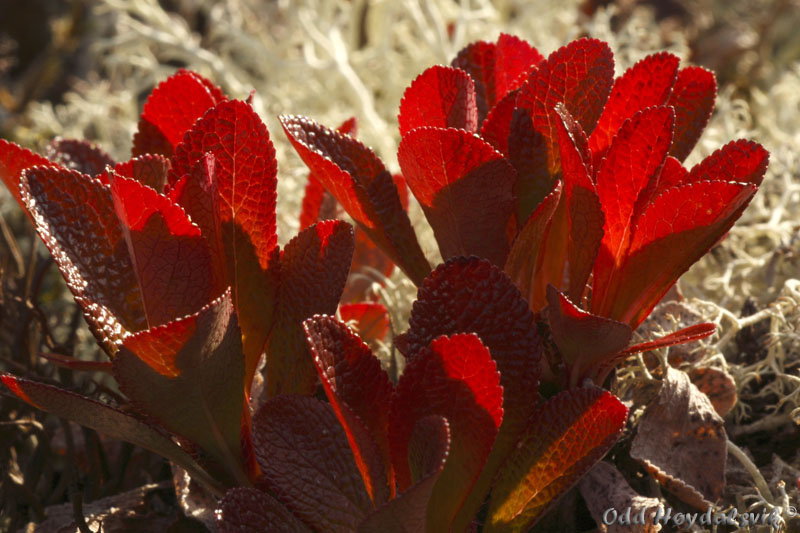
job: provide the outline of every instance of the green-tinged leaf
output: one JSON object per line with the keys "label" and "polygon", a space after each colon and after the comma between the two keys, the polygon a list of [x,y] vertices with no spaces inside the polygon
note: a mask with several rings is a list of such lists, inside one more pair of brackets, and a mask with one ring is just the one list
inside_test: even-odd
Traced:
{"label": "green-tinged leaf", "polygon": [[540,416],[534,418],[520,441],[516,450],[508,459],[498,474],[491,498],[485,531],[528,531],[534,523],[606,453],[616,441],[627,417],[627,408],[611,393],[595,387],[581,387],[563,391],[546,402],[540,409]]}

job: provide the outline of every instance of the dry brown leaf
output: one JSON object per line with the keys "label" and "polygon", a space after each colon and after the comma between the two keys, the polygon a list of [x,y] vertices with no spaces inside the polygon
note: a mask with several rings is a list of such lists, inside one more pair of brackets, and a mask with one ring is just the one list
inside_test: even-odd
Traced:
{"label": "dry brown leaf", "polygon": [[689,379],[687,373],[669,367],[659,396],[647,407],[639,423],[637,434],[633,440],[630,455],[644,464],[653,476],[667,489],[686,503],[704,511],[720,497],[725,485],[726,437],[722,418],[718,415],[710,401]]}
{"label": "dry brown leaf", "polygon": [[[633,490],[618,470],[610,462],[600,462],[594,466],[590,472],[581,479],[579,489],[601,533],[654,533],[660,531],[663,526],[655,523],[656,513],[661,503],[659,499],[641,496]],[[611,525],[606,525],[605,521],[615,521]]]}
{"label": "dry brown leaf", "polygon": [[727,371],[712,367],[701,367],[697,368],[692,368],[689,372],[689,376],[692,382],[699,390],[707,395],[717,413],[721,416],[724,416],[733,408],[737,401],[737,390],[735,380]]}

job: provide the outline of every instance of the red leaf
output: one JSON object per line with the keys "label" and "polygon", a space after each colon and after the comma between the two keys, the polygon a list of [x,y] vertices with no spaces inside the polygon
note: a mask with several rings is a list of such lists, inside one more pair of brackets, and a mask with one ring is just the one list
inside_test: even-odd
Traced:
{"label": "red leaf", "polygon": [[237,487],[227,491],[219,506],[219,510],[216,514],[218,527],[221,533],[262,533],[266,531],[279,531],[283,533],[312,533],[310,529],[301,521],[293,515],[279,502],[265,492],[249,487]]}
{"label": "red leaf", "polygon": [[593,292],[592,298],[597,301],[594,305],[605,300],[611,279],[626,257],[634,224],[634,216],[646,209],[647,205],[637,204],[637,200],[643,192],[647,198],[648,183],[656,184],[667,153],[672,142],[672,132],[674,120],[673,110],[668,107],[651,107],[638,112],[622,124],[596,174],[596,188],[605,217],[604,234],[594,267]]}
{"label": "red leaf", "polygon": [[211,491],[220,495],[224,490],[221,483],[207,474],[189,454],[158,430],[128,413],[96,401],[56,387],[23,379],[7,374],[0,374],[0,380],[19,398],[38,408],[95,430],[111,438],[127,441],[165,457],[186,469],[194,479],[202,483]]}
{"label": "red leaf", "polygon": [[515,284],[525,298],[530,301],[533,297],[532,293],[534,277],[538,263],[542,260],[541,251],[544,245],[544,240],[553,216],[561,198],[562,188],[560,180],[555,186],[553,190],[542,202],[523,225],[513,242],[503,270]]}
{"label": "red leaf", "polygon": [[277,250],[276,213],[277,166],[274,148],[264,124],[249,105],[240,101],[225,101],[216,105],[194,124],[176,148],[170,178],[171,186],[183,176],[192,173],[198,162],[209,152],[215,157],[216,201],[218,205],[223,242],[226,250],[228,283],[233,289],[234,305],[240,318],[247,366],[246,383],[249,383],[262,352],[273,320],[273,308],[277,284],[269,265]]}
{"label": "red leaf", "polygon": [[491,498],[485,531],[527,530],[612,447],[624,426],[628,410],[620,401],[607,391],[594,387],[582,387],[566,390],[551,398],[542,406],[536,423],[532,423],[519,443],[518,447],[499,473]]}
{"label": "red leaf", "polygon": [[475,255],[486,258],[497,265],[503,265],[508,252],[506,229],[514,208],[513,187],[515,175],[513,167],[490,145],[467,131],[451,129],[421,128],[406,135],[398,148],[398,161],[409,187],[419,202],[431,226],[444,259],[459,256]]}
{"label": "red leaf", "polygon": [[119,163],[114,167],[114,171],[118,174],[125,177],[133,179],[143,184],[152,188],[158,192],[163,194],[167,180],[167,176],[169,168],[169,161],[161,155],[153,154],[147,154],[130,159],[131,160],[125,162]]}
{"label": "red leaf", "polygon": [[515,90],[524,83],[526,74],[536,65],[545,59],[527,42],[511,35],[501,33],[496,44],[483,41],[473,43],[461,50],[450,65],[468,73],[475,83],[475,88],[480,125],[490,110],[510,92]]}
{"label": "red leaf", "polygon": [[455,258],[435,269],[419,290],[417,299],[412,308],[408,332],[395,340],[404,343],[402,351],[411,360],[432,341],[439,336],[461,333],[476,333],[489,350],[501,374],[501,384],[504,390],[504,423],[496,442],[491,464],[504,458],[505,446],[512,446],[537,406],[531,395],[538,388],[542,348],[534,318],[527,303],[509,278],[501,271],[486,261],[475,258]]}
{"label": "red leaf", "polygon": [[[300,218],[300,230],[305,229],[317,221],[338,218],[336,200],[326,191],[324,186],[311,172],[308,177],[308,181],[302,203]],[[340,125],[337,129],[337,132],[355,137],[357,130],[357,121],[356,117],[352,117]]]}
{"label": "red leaf", "polygon": [[573,387],[581,383],[586,376],[606,360],[625,350],[632,338],[632,328],[626,324],[588,313],[578,308],[553,286],[549,284],[547,295],[549,306],[547,312],[548,322],[553,340],[557,346],[561,357],[567,365],[570,379],[569,386]]}
{"label": "red leaf", "polygon": [[80,371],[103,372],[110,373],[111,369],[112,363],[108,361],[85,360],[57,353],[53,353],[39,352],[38,355],[59,367]]}
{"label": "red leaf", "polygon": [[623,75],[616,79],[602,114],[590,136],[589,143],[596,165],[601,161],[623,122],[639,111],[649,107],[665,105],[670,97],[678,75],[679,58],[669,52],[660,52],[645,57],[627,70]]}
{"label": "red leaf", "polygon": [[261,467],[265,485],[291,512],[315,531],[353,531],[371,509],[372,505],[350,451],[346,436],[331,406],[309,397],[289,396],[278,396],[267,401],[253,419],[257,459]]}
{"label": "red leaf", "polygon": [[340,305],[338,312],[341,320],[351,326],[366,343],[384,340],[390,329],[390,318],[386,307],[382,304],[375,302],[361,302],[349,304]]}
{"label": "red leaf", "polygon": [[134,180],[122,177],[113,177],[111,184],[112,197],[142,295],[144,313],[149,327],[156,326],[197,311],[217,295],[212,293],[212,281],[211,262],[207,243],[200,230],[188,217],[182,208],[154,190]]}
{"label": "red leaf", "polygon": [[410,439],[408,457],[414,485],[403,493],[372,513],[358,528],[359,533],[404,533],[425,530],[428,505],[435,485],[444,469],[450,449],[450,425],[445,417],[431,414],[417,422]]}
{"label": "red leaf", "polygon": [[405,137],[411,130],[421,127],[456,128],[474,132],[478,129],[478,112],[476,104],[475,84],[469,74],[460,69],[438,65],[429,68],[419,75],[405,91],[400,103],[398,119],[401,137]]}
{"label": "red leaf", "polygon": [[755,194],[756,187],[750,184],[709,181],[701,181],[673,188],[660,195],[641,216],[633,235],[628,257],[614,277],[614,285],[603,302],[593,300],[592,312],[627,323],[633,328],[642,322],[677,278],[702,256],[727,232]]}
{"label": "red leaf", "polygon": [[707,180],[722,180],[731,182],[750,183],[756,186],[761,184],[768,165],[769,154],[762,146],[755,142],[743,140],[739,140],[730,142],[710,155],[700,163],[693,167],[685,179],[685,183],[690,183]]}
{"label": "red leaf", "polygon": [[592,131],[603,109],[613,81],[613,55],[607,44],[595,39],[581,39],[572,42],[551,54],[530,76],[521,88],[517,98],[517,107],[526,110],[535,134],[533,142],[526,142],[524,153],[529,153],[544,149],[542,156],[534,157],[524,172],[518,167],[518,181],[516,190],[519,200],[518,219],[525,219],[542,200],[541,187],[550,185],[560,172],[560,160],[557,141],[557,125],[561,119],[554,111],[555,104],[561,102],[585,131]]}
{"label": "red leaf", "polygon": [[227,287],[231,285],[221,223],[220,206],[218,200],[215,157],[211,153],[207,153],[203,158],[196,163],[190,174],[185,175],[173,185],[168,194],[170,199],[181,206],[194,223],[199,227],[210,252],[214,294],[220,293]]}
{"label": "red leaf", "polygon": [[133,155],[137,156],[149,153],[155,153],[170,157],[177,146],[183,139],[184,135],[208,109],[225,100],[224,94],[210,82],[194,72],[181,70],[156,86],[145,103],[138,130],[133,139]]}
{"label": "red leaf", "polygon": [[39,166],[28,170],[21,186],[22,198],[42,239],[54,258],[71,291],[82,308],[87,321],[96,337],[110,353],[116,352],[115,342],[121,339],[126,331],[137,331],[147,327],[140,290],[121,226],[115,213],[110,187],[79,172],[56,167]]}
{"label": "red leaf", "polygon": [[[381,505],[394,495],[394,475],[390,460],[388,435],[389,421],[389,409],[394,387],[379,361],[364,342],[344,324],[330,317],[316,316],[303,322],[308,344],[314,359],[315,365],[328,399],[345,431],[367,491],[375,505]],[[360,422],[368,432],[368,436],[361,436],[356,426]],[[369,457],[376,452],[378,457]]]}
{"label": "red leaf", "polygon": [[673,145],[669,153],[680,161],[685,160],[699,139],[709,120],[713,110],[717,89],[716,80],[713,73],[701,67],[687,67],[679,71],[673,91],[667,103],[675,109],[675,132]]}
{"label": "red leaf", "polygon": [[281,121],[286,135],[305,163],[349,214],[378,246],[418,285],[431,270],[419,245],[407,215],[401,204],[394,180],[374,153],[356,140],[332,131],[304,117],[281,116]]}
{"label": "red leaf", "polygon": [[353,252],[353,233],[350,225],[342,221],[323,221],[302,232],[287,244],[281,257],[280,278],[275,323],[267,345],[267,356],[265,392],[268,398],[280,394],[312,394],[316,383],[316,370],[306,342],[302,326],[303,321],[315,314],[334,314],[346,280]]}
{"label": "red leaf", "polygon": [[509,146],[509,136],[511,133],[511,126],[515,108],[518,90],[509,93],[491,109],[482,124],[480,132],[480,136],[508,159],[510,153]]}
{"label": "red leaf", "polygon": [[193,315],[127,337],[114,360],[114,371],[123,393],[143,412],[173,433],[182,436],[201,448],[214,462],[214,474],[229,484],[247,484],[246,469],[241,447],[241,433],[249,428],[242,427],[244,400],[244,362],[238,321],[232,305],[231,294],[228,290],[224,295]]}
{"label": "red leaf", "polygon": [[[566,258],[568,268],[569,294],[577,303],[582,300],[586,284],[595,262],[603,239],[606,216],[592,178],[593,171],[587,138],[580,126],[560,103],[555,108],[561,119],[558,125],[559,144],[565,193],[564,209],[556,213],[566,215],[567,223],[556,227],[566,227],[569,233]],[[563,259],[544,270],[536,290],[534,301],[537,309],[547,290],[545,284],[553,280],[560,282],[560,275],[564,270]],[[554,240],[564,239],[563,236],[551,230],[547,243],[552,246]]]}
{"label": "red leaf", "polygon": [[441,415],[449,421],[452,434],[451,450],[443,471],[431,494],[426,530],[433,531],[463,530],[470,522],[476,509],[472,509],[467,518],[457,518],[481,472],[492,448],[503,417],[503,388],[499,385],[500,375],[487,349],[475,334],[463,334],[450,337],[443,336],[436,339],[410,361],[401,377],[391,406],[389,438],[392,459],[401,492],[410,488],[413,480],[408,458],[410,441],[415,426],[421,419],[430,415]]}
{"label": "red leaf", "polygon": [[20,181],[24,170],[36,166],[57,166],[46,158],[20,146],[4,139],[0,139],[0,176],[9,191],[17,202],[24,208],[25,206],[20,195]]}
{"label": "red leaf", "polygon": [[[648,187],[642,194],[638,203],[642,209],[646,208],[655,198],[667,190],[673,187],[687,183],[688,171],[678,160],[673,157],[668,155],[665,160],[660,173],[655,188]],[[636,219],[641,213],[637,212],[634,218]]]}
{"label": "red leaf", "polygon": [[114,166],[115,162],[108,154],[98,147],[84,140],[56,138],[50,142],[46,149],[47,158],[59,165],[94,177],[102,173],[107,166]]}

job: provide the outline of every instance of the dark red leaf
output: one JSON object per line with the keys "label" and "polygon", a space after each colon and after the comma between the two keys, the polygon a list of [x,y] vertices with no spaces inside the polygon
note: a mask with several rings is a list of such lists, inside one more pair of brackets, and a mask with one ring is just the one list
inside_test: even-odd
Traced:
{"label": "dark red leaf", "polygon": [[648,197],[647,187],[654,189],[672,141],[674,113],[670,107],[650,107],[638,112],[621,125],[596,174],[596,189],[605,217],[604,234],[594,267],[592,299],[602,302],[606,298],[610,280],[626,257],[634,226],[634,217],[648,207],[637,202],[641,193]]}
{"label": "dark red leaf", "polygon": [[232,305],[231,294],[228,290],[224,295],[193,315],[126,337],[113,362],[115,375],[122,391],[143,412],[169,430],[199,446],[216,464],[215,475],[224,479],[226,484],[247,484],[241,444],[242,420],[244,403],[244,361],[238,321]]}
{"label": "dark red leaf", "polygon": [[562,188],[560,180],[555,186],[553,190],[542,202],[523,225],[513,242],[503,270],[515,284],[525,298],[531,302],[534,277],[537,265],[541,260],[541,250],[544,244],[544,239],[554,213],[560,201]]}
{"label": "dark red leaf", "polygon": [[[308,177],[308,181],[302,203],[300,218],[300,230],[305,229],[317,221],[338,218],[338,206],[335,199],[331,194],[326,191],[324,186],[311,172]],[[337,132],[355,137],[357,132],[357,121],[356,117],[352,117],[340,125],[337,129]]]}
{"label": "dark red leaf", "polygon": [[135,180],[122,177],[112,177],[111,189],[114,206],[119,219],[142,295],[143,309],[149,328],[196,312],[218,294],[212,294],[212,282],[211,261],[207,243],[200,230],[188,217],[182,208],[163,195]]}
{"label": "dark red leaf", "polygon": [[356,303],[340,305],[339,310],[339,315],[344,322],[351,326],[366,343],[370,343],[376,341],[383,341],[388,333],[391,325],[388,311],[384,305],[376,302],[359,302]]}
{"label": "dark red leaf", "polygon": [[418,285],[431,270],[419,245],[407,215],[401,204],[396,185],[391,175],[373,152],[356,140],[332,131],[304,117],[282,116],[280,119],[286,134],[301,158],[325,187],[376,244]]}
{"label": "dark red leaf", "polygon": [[216,105],[191,127],[175,150],[170,177],[170,186],[185,175],[193,172],[198,162],[209,152],[215,157],[216,200],[218,205],[223,242],[226,250],[228,283],[233,289],[234,305],[240,318],[247,366],[246,383],[249,383],[262,352],[273,320],[274,302],[277,284],[269,267],[277,250],[276,213],[277,166],[274,148],[265,125],[249,105],[240,101],[225,101]]}
{"label": "dark red leaf", "polygon": [[[331,317],[316,316],[303,322],[308,344],[314,359],[316,369],[330,403],[345,430],[358,467],[363,477],[366,489],[375,505],[383,505],[394,493],[394,476],[389,453],[389,410],[394,387],[379,361],[364,342],[344,324]],[[360,435],[356,422],[360,422],[368,432],[366,438]],[[377,457],[369,457],[377,451]],[[379,471],[373,470],[376,465]],[[372,449],[377,444],[377,450]]]}
{"label": "dark red leaf", "polygon": [[501,374],[501,384],[504,390],[504,419],[493,450],[481,477],[470,497],[470,506],[479,506],[491,484],[494,473],[510,451],[536,408],[536,395],[531,392],[538,390],[542,348],[534,317],[525,300],[511,281],[504,273],[486,261],[475,258],[455,258],[435,269],[420,289],[409,320],[410,327],[407,333],[395,340],[403,343],[402,352],[411,360],[438,336],[462,333],[476,333],[489,350]]}
{"label": "dark red leaf", "polygon": [[178,72],[155,87],[145,103],[138,130],[133,139],[133,155],[137,156],[149,153],[155,153],[170,157],[177,146],[183,139],[184,135],[208,109],[225,100],[224,94],[210,82],[194,72],[179,70]]}
{"label": "dark red leaf", "polygon": [[0,380],[19,398],[38,408],[95,430],[111,438],[127,441],[165,457],[186,469],[194,479],[202,483],[211,491],[221,495],[224,490],[221,483],[207,474],[191,456],[158,430],[128,413],[96,401],[56,387],[23,379],[7,374],[0,374]]}
{"label": "dark red leaf", "polygon": [[549,285],[547,294],[549,306],[547,312],[548,322],[553,340],[558,348],[561,357],[567,365],[570,378],[569,386],[573,387],[581,383],[595,368],[606,360],[625,350],[632,338],[632,328],[626,324],[588,313],[578,308],[553,286]]}
{"label": "dark red leaf", "polygon": [[111,369],[112,363],[108,361],[98,361],[78,359],[78,358],[57,353],[53,353],[39,352],[39,356],[60,367],[80,371],[103,372],[111,373]]}
{"label": "dark red leaf", "polygon": [[669,52],[660,52],[645,57],[627,70],[623,75],[616,79],[602,114],[590,136],[589,141],[595,164],[599,163],[624,121],[639,111],[649,107],[665,105],[670,97],[678,75],[679,58]]}
{"label": "dark red leaf", "polygon": [[398,161],[410,189],[420,203],[428,221],[432,227],[443,258],[473,255],[486,258],[496,265],[503,265],[508,254],[507,227],[514,210],[513,188],[515,176],[514,168],[490,145],[474,135],[463,130],[430,128],[419,128],[403,137],[398,150]]}
{"label": "dark red leaf", "polygon": [[47,158],[59,165],[94,177],[102,173],[107,166],[114,166],[115,162],[107,153],[95,145],[83,140],[56,138],[47,145],[46,152]]}
{"label": "dark red leaf", "polygon": [[696,144],[707,124],[713,111],[717,90],[716,80],[713,73],[701,67],[694,66],[681,69],[678,73],[677,80],[667,104],[675,108],[675,128],[674,141],[669,153],[680,161],[684,161]]}
{"label": "dark red leaf", "polygon": [[511,132],[511,125],[515,107],[518,90],[509,93],[491,109],[482,124],[480,132],[481,137],[507,158],[509,157],[509,136]]}
{"label": "dark red leaf", "polygon": [[371,514],[358,528],[359,533],[404,533],[424,531],[426,526],[428,505],[435,485],[444,469],[450,448],[450,425],[445,417],[435,415],[431,415],[421,419],[416,425],[410,438],[408,458],[413,482],[413,486]]}
{"label": "dark red leaf", "polygon": [[25,169],[37,166],[57,166],[46,158],[20,146],[4,139],[0,139],[0,177],[15,200],[19,203],[21,207],[25,207],[20,195],[20,180]]}
{"label": "dark red leaf", "polygon": [[[559,143],[565,195],[563,212],[567,219],[567,224],[562,224],[569,231],[566,258],[568,267],[569,295],[577,302],[581,302],[586,284],[592,271],[603,239],[606,216],[592,178],[593,171],[587,138],[581,127],[571,116],[564,106],[559,104],[555,107],[561,121],[558,125]],[[553,280],[560,281],[560,275],[564,270],[564,261],[555,263],[543,272],[533,301],[538,305],[545,294],[547,289],[543,285]],[[565,237],[551,230],[548,244]]]}
{"label": "dark red leaf", "polygon": [[153,154],[147,154],[130,159],[131,160],[125,162],[119,163],[114,167],[114,171],[118,174],[125,177],[134,179],[142,184],[150,187],[160,193],[164,193],[169,167],[169,161],[161,155]]}
{"label": "dark red leaf", "polygon": [[181,206],[200,230],[207,243],[210,254],[214,294],[221,293],[226,287],[231,286],[221,221],[220,207],[218,199],[215,158],[212,153],[208,153],[196,163],[190,174],[185,175],[173,185],[168,194],[170,199]]}
{"label": "dark red leaf", "polygon": [[722,180],[732,182],[750,183],[756,186],[760,185],[768,165],[769,154],[762,146],[755,142],[744,140],[738,140],[730,142],[710,155],[700,163],[693,167],[685,179],[685,183],[708,180]]}
{"label": "dark red leaf", "polygon": [[342,221],[329,220],[320,222],[303,231],[286,245],[281,258],[280,277],[275,323],[267,345],[266,383],[265,391],[268,398],[280,394],[313,394],[317,376],[315,367],[305,339],[302,322],[316,313],[334,315],[346,280],[353,252],[353,231],[350,225]]}
{"label": "dark red leaf", "polygon": [[475,334],[460,334],[449,337],[443,336],[434,340],[408,363],[400,379],[391,407],[389,437],[392,460],[401,493],[408,490],[414,481],[409,462],[410,440],[417,422],[430,415],[439,415],[449,420],[452,437],[449,457],[431,496],[426,530],[435,531],[463,530],[471,521],[477,508],[467,510],[465,517],[461,512],[489,456],[503,417],[503,387],[499,385],[500,375],[488,350]]}
{"label": "dark red leaf", "polygon": [[314,530],[320,531],[343,532],[353,531],[372,509],[372,505],[352,456],[345,433],[331,406],[314,398],[295,396],[277,396],[267,401],[253,419],[256,453],[266,487],[295,515]]}
{"label": "dark red leaf", "polygon": [[478,131],[478,111],[476,103],[475,84],[469,74],[459,69],[440,65],[436,65],[429,68],[419,75],[406,90],[400,103],[398,119],[401,138],[412,130],[421,127],[458,128],[473,132]]}
{"label": "dark red leaf", "polygon": [[115,343],[120,340],[126,331],[138,331],[147,327],[141,293],[119,220],[116,215],[110,187],[79,172],[56,167],[40,167],[29,168],[22,182],[21,193],[24,202],[44,243],[48,247],[98,341],[112,354],[116,350]]}
{"label": "dark red leaf", "polygon": [[479,124],[483,122],[490,110],[510,92],[515,90],[524,83],[526,74],[536,65],[545,59],[527,42],[511,35],[501,33],[496,44],[483,41],[473,43],[461,50],[451,64],[469,74],[475,83],[475,88],[479,118]]}
{"label": "dark red leaf", "polygon": [[624,426],[628,410],[618,399],[608,392],[596,387],[582,387],[566,390],[551,398],[541,408],[539,414],[520,441],[517,449],[500,471],[493,489],[485,531],[526,531],[612,447]]}
{"label": "dark red leaf", "polygon": [[613,82],[613,54],[606,43],[593,39],[581,39],[572,42],[551,54],[546,61],[542,62],[520,89],[517,99],[517,107],[525,110],[535,132],[534,142],[527,142],[527,152],[544,149],[543,157],[533,158],[532,165],[523,172],[519,167],[517,192],[519,203],[518,218],[525,220],[543,198],[540,187],[550,185],[560,172],[557,125],[561,119],[554,111],[555,104],[562,103],[586,133],[592,131],[602,111]]}
{"label": "dark red leaf", "polygon": [[[665,160],[658,178],[657,183],[654,189],[648,187],[647,191],[643,192],[638,203],[643,209],[647,206],[658,196],[670,188],[687,183],[688,171],[678,160],[673,157],[668,155]],[[636,213],[635,220],[642,213]]]}
{"label": "dark red leaf", "polygon": [[219,506],[219,510],[216,514],[218,527],[221,533],[262,533],[266,531],[278,531],[282,533],[311,533],[311,529],[293,515],[279,502],[265,492],[251,487],[237,487],[227,491]]}
{"label": "dark red leaf", "polygon": [[757,191],[753,184],[713,181],[700,181],[670,189],[657,198],[641,216],[633,235],[628,257],[612,280],[614,284],[603,301],[593,300],[591,312],[627,323],[634,327],[641,323],[676,280],[695,262],[706,253],[733,224]]}

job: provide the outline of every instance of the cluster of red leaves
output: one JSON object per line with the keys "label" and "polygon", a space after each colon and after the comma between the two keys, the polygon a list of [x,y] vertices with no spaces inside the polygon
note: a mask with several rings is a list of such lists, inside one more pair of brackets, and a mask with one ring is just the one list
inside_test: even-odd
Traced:
{"label": "cluster of red leaves", "polygon": [[[41,408],[163,454],[218,494],[230,487],[221,504],[222,530],[365,531],[464,530],[487,503],[484,531],[528,528],[609,449],[624,425],[628,409],[599,386],[620,356],[709,336],[714,327],[703,323],[642,345],[629,346],[632,333],[680,275],[722,237],[750,201],[764,173],[768,156],[760,146],[742,141],[729,144],[689,171],[682,166],[710,116],[716,89],[713,75],[699,68],[678,69],[678,59],[666,53],[649,56],[614,81],[612,53],[604,43],[584,38],[544,58],[524,40],[502,34],[496,43],[479,42],[464,48],[450,67],[432,66],[411,83],[400,105],[400,176],[392,176],[377,156],[354,138],[354,119],[334,131],[301,117],[280,117],[285,133],[311,172],[301,215],[302,232],[280,251],[275,234],[276,162],[267,129],[246,102],[228,100],[218,88],[192,72],[180,72],[156,88],[145,104],[130,161],[117,164],[96,148],[73,140],[54,143],[48,159],[0,140],[0,176],[34,221],[97,338],[111,357],[113,371],[130,405],[119,409],[52,387],[4,374],[3,381],[16,395]],[[389,326],[380,304],[362,302],[366,289],[347,273],[368,266],[388,276],[395,264],[420,288],[407,331],[394,340],[408,365],[395,386],[362,338],[333,316],[341,300],[340,317],[357,322],[364,338],[384,339]],[[431,225],[445,263],[432,271],[408,219],[406,182]],[[264,404],[250,421],[250,394],[259,359],[266,352]],[[540,378],[556,383],[563,391],[543,401],[538,394]],[[545,358],[540,327],[555,344],[557,353]],[[337,219],[339,206],[357,223],[356,233]],[[311,397],[320,381],[328,402]]]}

